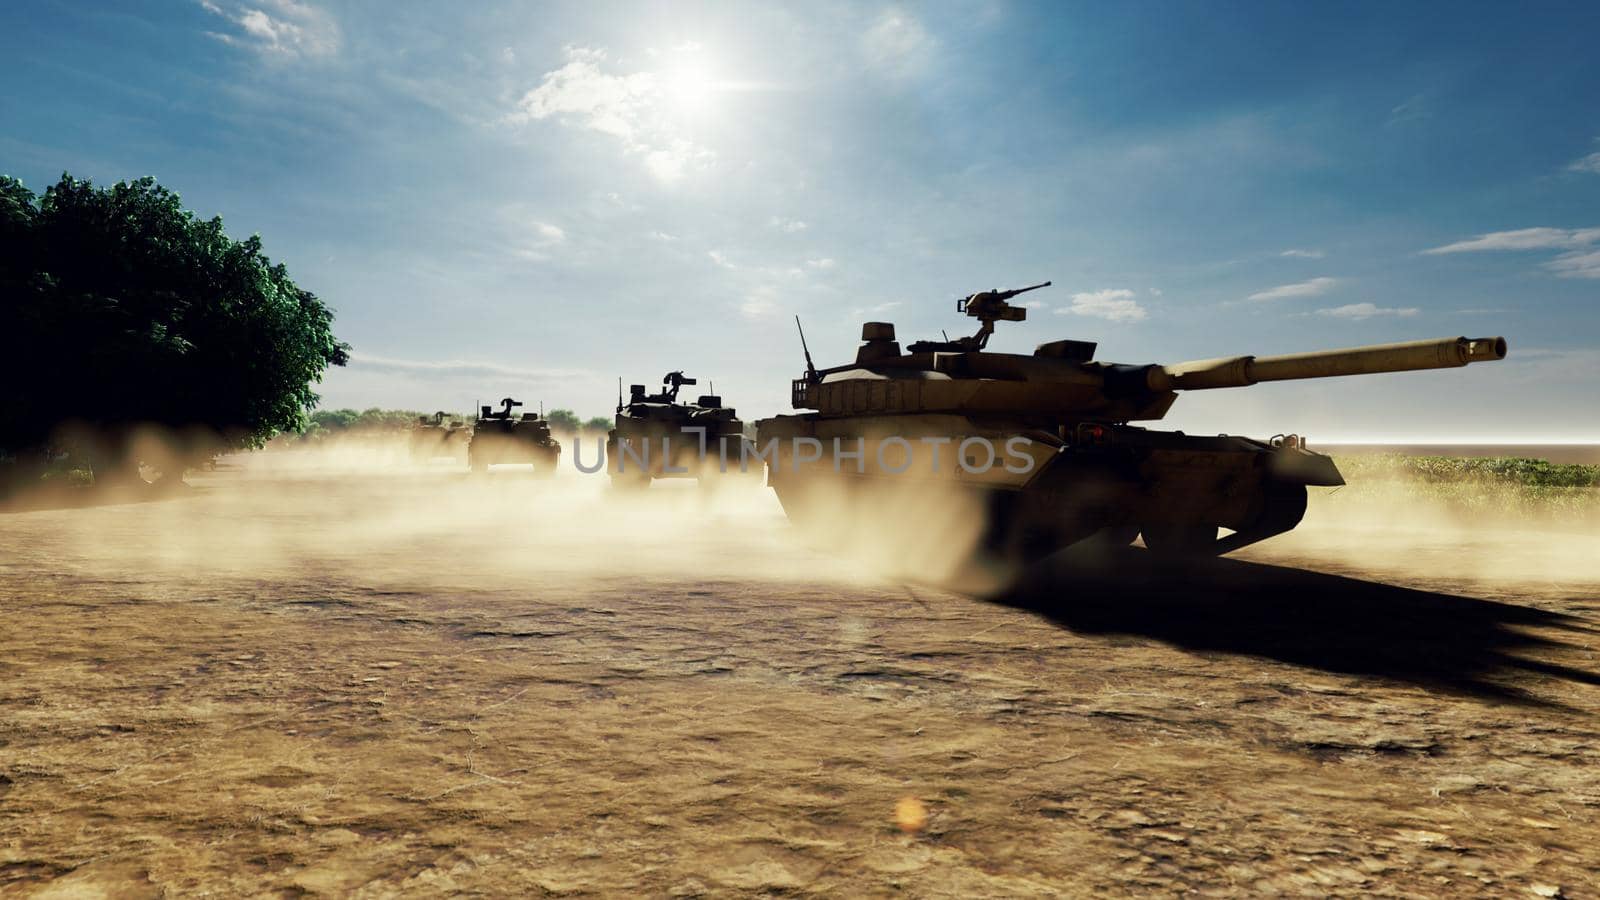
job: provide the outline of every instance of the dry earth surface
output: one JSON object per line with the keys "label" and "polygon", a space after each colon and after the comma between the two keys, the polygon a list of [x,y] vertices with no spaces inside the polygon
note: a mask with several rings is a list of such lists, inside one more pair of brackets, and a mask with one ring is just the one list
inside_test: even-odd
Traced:
{"label": "dry earth surface", "polygon": [[1232,558],[1180,570],[1152,571],[1138,548],[1104,559],[1058,561],[995,601],[900,585],[795,543],[768,491],[712,502],[691,491],[659,489],[626,506],[572,471],[545,482],[505,469],[476,480],[450,471],[323,468],[257,456],[230,462],[172,501],[0,515],[0,894],[45,896],[334,895],[734,895],[762,893],[947,896],[1178,894],[1586,896],[1600,880],[1600,535],[1454,526],[1408,511],[1339,509],[1337,495],[1317,499],[1304,529]]}

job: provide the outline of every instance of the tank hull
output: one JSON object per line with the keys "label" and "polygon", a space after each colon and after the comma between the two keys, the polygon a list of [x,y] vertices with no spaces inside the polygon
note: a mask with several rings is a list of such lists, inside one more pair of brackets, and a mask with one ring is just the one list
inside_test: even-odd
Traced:
{"label": "tank hull", "polygon": [[[739,419],[671,418],[640,418],[618,415],[615,427],[608,434],[606,449],[607,468],[613,483],[624,488],[643,488],[658,479],[693,479],[703,483],[740,476],[751,470],[741,471],[741,458],[750,459],[747,449],[749,442],[743,432],[743,424]],[[704,446],[700,431],[687,429],[704,429]]]}
{"label": "tank hull", "polygon": [[463,428],[448,428],[441,426],[420,426],[412,432],[409,449],[412,460],[419,463],[426,463],[438,458],[451,458],[464,463],[467,459],[467,448],[470,437],[468,431]]}
{"label": "tank hull", "polygon": [[560,445],[545,432],[529,427],[524,423],[493,423],[478,426],[467,447],[468,465],[473,472],[484,472],[492,465],[531,465],[537,474],[553,474],[559,462]]}
{"label": "tank hull", "polygon": [[[1083,541],[1129,543],[1142,532],[1150,549],[1164,555],[1215,555],[1293,528],[1305,511],[1305,485],[1343,483],[1329,458],[1299,448],[1231,436],[1203,437],[1094,423],[1047,428],[1025,420],[941,414],[833,418],[809,413],[759,421],[756,447],[768,457],[768,480],[792,521],[803,530],[862,543],[863,535],[924,535],[947,556],[964,556],[993,564],[1024,564]],[[890,537],[886,542],[914,566],[923,549]],[[931,531],[931,521],[965,524]]]}

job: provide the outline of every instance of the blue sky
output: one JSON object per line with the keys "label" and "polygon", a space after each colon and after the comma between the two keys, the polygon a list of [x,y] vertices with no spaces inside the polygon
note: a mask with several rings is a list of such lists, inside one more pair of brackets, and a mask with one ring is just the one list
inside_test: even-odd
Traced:
{"label": "blue sky", "polygon": [[0,12],[0,169],[41,190],[64,170],[105,183],[151,173],[203,215],[221,215],[236,238],[260,232],[268,252],[332,306],[356,360],[324,383],[324,406],[463,407],[509,394],[595,416],[609,412],[617,380],[653,383],[669,368],[700,375],[749,416],[785,411],[788,381],[802,367],[791,316],[801,314],[819,365],[846,361],[867,318],[894,321],[903,340],[971,329],[952,301],[974,290],[1053,279],[1024,324],[1006,327],[990,346],[1019,352],[1061,336],[1097,340],[1107,361],[1166,361],[1454,335],[1506,335],[1511,359],[1461,370],[1198,393],[1183,398],[1167,422],[1192,431],[1307,432],[1314,438],[1600,439],[1600,52],[1600,5],[1562,4],[868,4],[321,3],[280,0],[70,4],[21,0]]}

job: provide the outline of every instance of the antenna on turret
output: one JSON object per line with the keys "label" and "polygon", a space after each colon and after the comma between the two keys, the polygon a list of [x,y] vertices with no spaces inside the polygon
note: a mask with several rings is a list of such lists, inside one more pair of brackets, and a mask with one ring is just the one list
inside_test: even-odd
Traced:
{"label": "antenna on turret", "polygon": [[801,324],[797,314],[795,318],[801,341],[807,368],[807,379],[812,382],[818,381],[818,374],[811,357],[806,342]]}
{"label": "antenna on turret", "polygon": [[624,409],[622,387],[622,380],[620,376],[618,378],[618,390],[617,397],[618,401],[616,409],[616,412],[620,413]]}

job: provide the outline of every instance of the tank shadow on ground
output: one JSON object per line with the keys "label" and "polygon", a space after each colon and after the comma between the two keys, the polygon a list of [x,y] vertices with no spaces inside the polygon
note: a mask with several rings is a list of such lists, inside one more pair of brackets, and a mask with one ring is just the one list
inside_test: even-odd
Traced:
{"label": "tank shadow on ground", "polygon": [[1495,601],[1421,590],[1285,567],[1221,558],[1167,566],[1154,565],[1144,550],[1129,548],[1107,553],[1061,554],[1032,569],[1016,586],[990,601],[1035,612],[1073,632],[1144,636],[1190,651],[1243,654],[1331,672],[1389,678],[1441,690],[1532,705],[1559,707],[1565,704],[1530,693],[1528,675],[1600,686],[1600,674],[1522,654],[1550,655],[1579,650],[1572,644],[1519,629],[1546,628],[1597,635],[1593,623],[1569,615]]}

